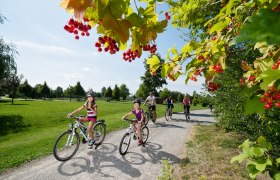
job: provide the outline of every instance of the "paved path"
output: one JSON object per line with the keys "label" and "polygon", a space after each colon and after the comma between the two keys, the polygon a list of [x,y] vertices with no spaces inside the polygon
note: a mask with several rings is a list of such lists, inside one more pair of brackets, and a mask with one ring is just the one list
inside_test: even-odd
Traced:
{"label": "paved path", "polygon": [[137,146],[137,141],[132,141],[127,154],[123,156],[120,155],[118,149],[120,141],[125,130],[121,130],[113,132],[107,135],[103,144],[94,149],[88,149],[87,144],[81,144],[80,148],[75,156],[70,160],[66,162],[59,162],[51,155],[41,159],[33,161],[13,170],[0,175],[0,179],[27,180],[46,180],[81,179],[85,180],[90,179],[107,179],[119,179],[124,180],[138,178],[136,179],[150,180],[157,179],[162,169],[161,159],[169,159],[169,162],[173,164],[178,164],[184,157],[184,150],[187,137],[192,125],[199,123],[206,124],[213,123],[214,119],[212,118],[208,109],[206,110],[191,111],[191,119],[188,123],[185,120],[184,114],[178,113],[173,115],[174,120],[166,122],[164,118],[158,119],[156,123],[149,122],[148,126],[150,131],[150,135],[145,147]]}

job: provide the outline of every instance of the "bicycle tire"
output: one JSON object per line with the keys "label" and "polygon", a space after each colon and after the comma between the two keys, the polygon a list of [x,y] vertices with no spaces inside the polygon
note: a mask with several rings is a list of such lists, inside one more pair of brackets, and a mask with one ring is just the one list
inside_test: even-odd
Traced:
{"label": "bicycle tire", "polygon": [[93,144],[98,145],[99,145],[104,141],[106,134],[106,124],[105,124],[101,122],[97,122],[93,127],[93,131],[95,143]]}
{"label": "bicycle tire", "polygon": [[155,123],[157,116],[155,111],[153,111],[152,114],[152,122]]}
{"label": "bicycle tire", "polygon": [[149,114],[150,113],[146,112],[144,114],[144,120],[145,118],[144,124],[147,125],[149,121]]}
{"label": "bicycle tire", "polygon": [[126,154],[130,144],[131,140],[130,133],[125,133],[122,138],[119,146],[119,152],[121,155],[125,155]]}
{"label": "bicycle tire", "polygon": [[[56,159],[60,161],[66,161],[72,158],[76,153],[79,147],[80,143],[80,138],[77,132],[76,133],[75,131],[73,136],[72,130],[67,130],[60,135],[55,142],[53,148],[53,154]],[[70,145],[68,144],[71,142],[68,142],[71,138],[72,140]],[[65,138],[67,139],[64,139]],[[76,146],[73,146],[74,145]]]}
{"label": "bicycle tire", "polygon": [[146,143],[147,139],[148,141],[149,134],[149,130],[147,126],[143,126],[145,127],[142,127],[142,138],[143,144]]}

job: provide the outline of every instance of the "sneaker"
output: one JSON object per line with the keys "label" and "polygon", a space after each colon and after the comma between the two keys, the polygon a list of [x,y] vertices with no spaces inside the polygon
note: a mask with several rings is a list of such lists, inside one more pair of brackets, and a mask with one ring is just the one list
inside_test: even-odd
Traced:
{"label": "sneaker", "polygon": [[95,141],[94,140],[90,140],[89,142],[89,146],[93,147],[92,146],[94,145]]}
{"label": "sneaker", "polygon": [[136,140],[137,139],[136,135],[133,135],[133,139]]}
{"label": "sneaker", "polygon": [[143,145],[143,141],[141,140],[138,141],[138,146]]}

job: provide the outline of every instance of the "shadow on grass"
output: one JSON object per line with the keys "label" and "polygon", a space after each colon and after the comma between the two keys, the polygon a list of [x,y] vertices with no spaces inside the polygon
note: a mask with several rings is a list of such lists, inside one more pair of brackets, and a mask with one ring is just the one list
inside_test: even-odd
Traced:
{"label": "shadow on grass", "polygon": [[23,121],[23,117],[18,115],[0,115],[0,135],[5,135],[10,131],[14,132],[18,132],[21,131],[30,126],[31,125],[25,125]]}

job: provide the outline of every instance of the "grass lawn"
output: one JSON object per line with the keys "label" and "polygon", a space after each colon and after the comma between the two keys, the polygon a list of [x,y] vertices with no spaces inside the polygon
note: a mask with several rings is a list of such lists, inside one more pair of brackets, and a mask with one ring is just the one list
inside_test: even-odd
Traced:
{"label": "grass lawn", "polygon": [[250,179],[244,168],[245,164],[230,163],[230,159],[235,156],[239,155],[239,151],[237,148],[243,141],[241,137],[235,133],[231,132],[227,133],[223,130],[213,125],[200,125],[198,126],[194,126],[188,141],[186,145],[186,155],[184,159],[179,168],[176,168],[176,179],[182,179],[186,180],[191,179],[229,179],[227,180],[234,179],[238,180],[245,179]]}
{"label": "grass lawn", "polygon": [[[9,168],[17,166],[26,162],[52,153],[53,144],[59,135],[68,128],[69,121],[65,118],[68,113],[81,106],[85,102],[54,101],[43,101],[39,100],[33,101],[15,100],[13,106],[10,102],[4,101],[0,101],[0,153],[0,173]],[[132,110],[133,106],[132,102],[115,102],[117,101],[108,102],[101,100],[97,100],[98,110],[98,119],[105,119],[107,126],[107,133],[118,129],[125,128],[129,125],[120,118],[131,110]],[[158,117],[163,116],[166,108],[166,105],[157,105],[157,111]],[[174,106],[173,112],[182,112],[183,110],[182,106],[179,103]],[[191,107],[191,110],[202,109],[202,106]],[[82,110],[81,114],[86,114],[86,112]],[[142,105],[142,107],[145,111],[146,107]]]}

